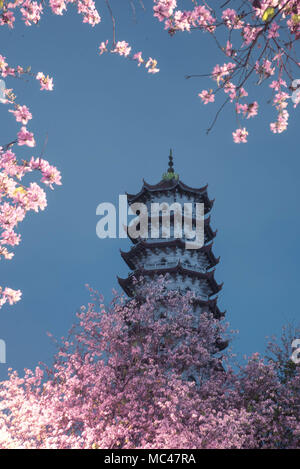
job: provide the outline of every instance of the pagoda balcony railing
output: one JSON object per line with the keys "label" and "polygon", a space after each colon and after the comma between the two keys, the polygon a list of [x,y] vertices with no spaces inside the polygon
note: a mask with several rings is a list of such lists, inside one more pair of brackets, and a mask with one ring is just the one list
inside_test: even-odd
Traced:
{"label": "pagoda balcony railing", "polygon": [[[174,262],[160,263],[150,263],[144,264],[144,269],[146,270],[159,269],[174,267],[178,266],[178,261]],[[206,271],[206,269],[197,265],[193,265],[181,261],[181,264],[184,268],[192,270],[203,273],[207,272]]]}
{"label": "pagoda balcony railing", "polygon": [[175,266],[179,263],[177,262],[167,262],[165,263],[148,263],[144,264],[144,269],[147,270],[166,268],[173,267],[177,267]]}

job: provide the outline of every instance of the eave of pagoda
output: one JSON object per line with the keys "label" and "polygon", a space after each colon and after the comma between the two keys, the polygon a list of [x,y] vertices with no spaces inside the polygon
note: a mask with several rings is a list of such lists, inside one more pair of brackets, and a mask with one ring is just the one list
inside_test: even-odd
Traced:
{"label": "eave of pagoda", "polygon": [[[218,230],[212,230],[211,226],[210,225],[210,221],[211,217],[209,215],[208,217],[204,219],[204,229],[206,242],[210,242],[211,240],[215,238]],[[133,244],[136,244],[140,242],[141,240],[141,238],[139,237],[135,238],[131,237],[130,233],[129,232],[129,228],[128,226],[124,228],[126,228],[127,234],[128,237]],[[171,215],[171,221],[172,219],[172,213]],[[150,238],[149,238],[150,240],[152,239]]]}
{"label": "eave of pagoda", "polygon": [[[183,249],[186,247],[185,242],[180,238],[157,242],[151,241],[147,242],[140,239],[138,243],[136,244],[127,252],[120,250],[122,257],[129,267],[130,269],[135,270],[136,266],[134,260],[139,254],[148,250],[153,250],[158,249],[162,251],[167,248],[176,249],[177,247]],[[212,251],[213,242],[209,244],[203,246],[197,250],[197,253],[205,254],[209,262],[209,268],[213,267],[219,263],[220,257],[216,258]]]}
{"label": "eave of pagoda", "polygon": [[143,185],[141,190],[136,194],[130,194],[126,193],[129,205],[137,201],[143,201],[148,194],[153,193],[162,193],[177,190],[191,197],[200,199],[204,202],[205,208],[205,213],[209,212],[213,206],[214,200],[210,200],[207,193],[208,184],[200,188],[193,188],[188,186],[178,179],[173,179],[171,180],[167,181],[162,180],[158,184],[152,185],[148,184],[144,179],[143,181]]}
{"label": "eave of pagoda", "polygon": [[202,272],[196,271],[183,267],[179,261],[176,266],[172,267],[161,268],[155,269],[138,269],[128,277],[124,279],[118,277],[118,281],[120,285],[128,295],[128,296],[132,296],[132,292],[130,295],[130,288],[133,278],[147,277],[157,275],[164,275],[168,274],[173,275],[182,274],[180,275],[185,275],[191,278],[195,278],[207,281],[208,284],[211,290],[210,296],[214,295],[222,289],[223,283],[219,284],[215,281],[214,274],[215,270],[207,272]]}
{"label": "eave of pagoda", "polygon": [[210,214],[208,217],[204,219],[204,228],[205,234],[208,240],[209,241],[211,241],[214,237],[215,239],[218,230],[217,229],[213,231],[210,225],[210,221],[211,219]]}
{"label": "eave of pagoda", "polygon": [[221,312],[217,304],[218,297],[216,297],[212,299],[204,300],[200,298],[195,297],[192,301],[193,301],[193,304],[198,305],[203,309],[205,310],[207,307],[207,312],[208,312],[212,313],[215,319],[222,319],[225,317],[226,311]]}

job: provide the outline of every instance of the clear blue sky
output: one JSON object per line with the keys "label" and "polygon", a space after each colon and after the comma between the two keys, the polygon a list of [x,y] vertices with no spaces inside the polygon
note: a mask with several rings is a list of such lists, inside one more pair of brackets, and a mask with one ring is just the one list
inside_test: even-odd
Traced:
{"label": "clear blue sky", "polygon": [[[150,9],[145,13],[138,9],[137,24],[133,20],[129,2],[113,2],[118,8],[117,39],[127,39],[134,49],[157,59],[161,72],[153,77],[128,60],[113,55],[97,56],[97,48],[101,41],[111,37],[111,27],[106,10],[101,11],[105,21],[94,29],[81,23],[80,17],[71,11],[62,17],[46,15],[38,27],[25,27],[19,23],[14,31],[1,30],[1,53],[9,58],[11,65],[31,65],[34,72],[42,71],[54,77],[55,90],[51,93],[39,91],[38,82],[7,81],[7,87],[14,86],[20,103],[28,105],[34,117],[28,128],[36,133],[37,149],[21,151],[20,156],[38,156],[48,132],[47,159],[61,170],[64,184],[48,194],[48,208],[43,212],[30,214],[21,225],[22,243],[16,248],[14,260],[1,262],[1,284],[24,291],[22,301],[13,306],[5,306],[0,312],[0,337],[7,342],[7,365],[0,364],[0,378],[5,378],[8,366],[21,371],[25,367],[31,368],[41,361],[50,362],[54,348],[45,332],[50,331],[57,337],[65,335],[72,323],[77,309],[88,302],[86,283],[104,293],[107,301],[111,298],[111,289],[117,287],[116,275],[127,276],[128,268],[120,257],[119,249],[128,250],[129,240],[101,240],[96,237],[96,207],[101,202],[117,202],[119,193],[139,191],[144,177],[148,183],[157,183],[166,169],[169,147],[173,148],[175,169],[186,184],[197,187],[209,183],[209,196],[216,199],[212,215],[212,226],[219,229],[213,252],[222,258],[216,272],[217,282],[225,281],[219,304],[221,309],[225,309],[232,328],[241,331],[233,344],[236,353],[264,352],[266,336],[279,333],[282,325],[299,317],[298,291],[300,246],[299,181],[299,109],[293,111],[288,131],[277,137],[269,132],[269,122],[277,116],[271,105],[257,118],[247,122],[250,136],[248,145],[237,145],[232,142],[231,132],[237,127],[232,109],[227,107],[210,136],[204,133],[217,109],[215,105],[203,106],[197,96],[198,92],[210,86],[210,82],[202,79],[184,80],[185,74],[210,72],[215,63],[222,60],[209,36],[198,32],[169,37],[158,22],[152,21]],[[1,104],[1,144],[13,139],[19,127]],[[264,105],[270,96],[266,88],[252,87]]]}

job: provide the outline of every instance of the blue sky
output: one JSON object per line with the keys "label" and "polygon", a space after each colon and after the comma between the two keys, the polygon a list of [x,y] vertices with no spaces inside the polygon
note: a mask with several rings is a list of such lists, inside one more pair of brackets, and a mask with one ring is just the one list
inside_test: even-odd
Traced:
{"label": "blue sky", "polygon": [[[241,331],[233,346],[238,355],[264,351],[266,336],[279,333],[282,325],[299,318],[298,298],[300,217],[299,212],[299,109],[293,110],[288,130],[280,136],[269,133],[269,122],[277,116],[271,105],[265,105],[271,96],[267,88],[251,86],[264,111],[259,117],[248,122],[249,142],[246,146],[233,144],[231,133],[237,126],[231,107],[225,109],[212,132],[207,136],[205,132],[217,109],[216,105],[202,106],[197,95],[203,88],[211,87],[208,79],[184,80],[186,74],[210,72],[216,62],[224,62],[208,35],[198,32],[169,37],[158,22],[152,20],[150,8],[145,14],[138,8],[137,22],[133,21],[129,3],[125,2],[117,9],[117,39],[127,40],[134,49],[158,60],[160,73],[152,76],[128,60],[112,55],[97,56],[97,48],[101,41],[112,37],[108,13],[102,9],[103,23],[94,28],[82,24],[79,16],[71,11],[62,17],[49,14],[42,19],[40,26],[28,28],[19,23],[14,31],[1,30],[1,53],[9,59],[11,65],[31,65],[34,72],[42,71],[54,77],[55,90],[51,93],[40,92],[37,82],[7,81],[7,85],[15,87],[20,103],[28,105],[34,116],[29,128],[35,132],[38,147],[20,152],[21,157],[39,156],[47,133],[48,141],[45,157],[62,171],[63,185],[48,193],[48,208],[43,212],[29,214],[21,226],[22,242],[15,250],[15,259],[1,262],[1,284],[23,291],[22,301],[13,306],[5,306],[0,312],[0,338],[5,340],[7,348],[7,365],[0,364],[0,378],[5,378],[8,366],[20,370],[33,367],[40,361],[50,362],[54,348],[45,332],[49,331],[57,337],[65,335],[73,322],[75,311],[89,300],[86,283],[102,292],[109,302],[112,288],[118,287],[115,275],[126,277],[128,268],[120,257],[119,249],[128,250],[130,245],[128,240],[101,240],[96,237],[96,206],[102,202],[117,202],[119,194],[137,192],[141,187],[143,177],[150,183],[157,183],[166,169],[169,147],[173,148],[175,169],[186,184],[197,187],[208,183],[209,196],[216,199],[212,214],[212,226],[219,229],[213,250],[221,259],[216,271],[216,280],[225,282],[218,305],[225,309],[232,328]],[[13,139],[19,127],[1,104],[1,144]]]}

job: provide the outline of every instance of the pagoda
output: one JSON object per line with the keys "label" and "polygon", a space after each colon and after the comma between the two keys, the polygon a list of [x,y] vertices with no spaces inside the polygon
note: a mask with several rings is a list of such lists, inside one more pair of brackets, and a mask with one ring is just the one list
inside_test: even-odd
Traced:
{"label": "pagoda", "polygon": [[[132,272],[124,279],[118,277],[118,282],[128,296],[133,299],[138,293],[138,283],[134,280],[141,277],[146,281],[155,281],[159,276],[168,274],[167,289],[179,291],[183,294],[189,291],[194,292],[194,309],[198,312],[211,312],[216,319],[222,319],[226,313],[220,311],[217,304],[217,295],[223,284],[218,284],[214,277],[215,267],[220,260],[213,253],[213,242],[217,231],[213,231],[210,225],[210,212],[213,206],[214,200],[210,200],[207,193],[207,185],[200,188],[192,188],[183,183],[174,171],[172,150],[170,150],[168,169],[158,184],[151,185],[143,180],[142,189],[136,194],[127,194],[128,205],[139,202],[150,208],[150,204],[167,202],[169,205],[178,201],[183,207],[183,203],[204,203],[204,245],[198,249],[186,249],[184,236],[180,238],[174,236],[174,216],[170,218],[170,235],[167,239],[161,236],[157,238],[134,238],[129,236],[133,244],[128,252],[121,251],[121,255]],[[192,220],[193,226],[196,220]]]}

